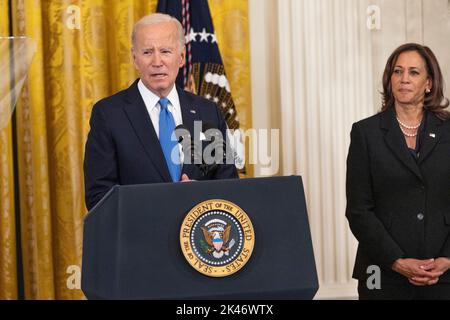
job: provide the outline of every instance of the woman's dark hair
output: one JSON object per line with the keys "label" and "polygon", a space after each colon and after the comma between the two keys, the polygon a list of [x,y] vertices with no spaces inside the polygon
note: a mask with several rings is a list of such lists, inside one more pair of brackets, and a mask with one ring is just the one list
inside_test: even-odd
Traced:
{"label": "woman's dark hair", "polygon": [[445,110],[449,105],[449,100],[445,98],[443,93],[444,81],[440,67],[435,55],[427,46],[423,46],[415,43],[408,43],[399,47],[392,53],[387,62],[383,76],[383,89],[382,96],[383,100],[381,112],[395,105],[395,100],[392,92],[391,77],[393,73],[399,56],[404,52],[408,52],[412,51],[416,52],[424,59],[428,76],[432,82],[431,92],[425,94],[424,103],[424,108],[434,113],[441,119],[445,120],[450,118],[450,113]]}

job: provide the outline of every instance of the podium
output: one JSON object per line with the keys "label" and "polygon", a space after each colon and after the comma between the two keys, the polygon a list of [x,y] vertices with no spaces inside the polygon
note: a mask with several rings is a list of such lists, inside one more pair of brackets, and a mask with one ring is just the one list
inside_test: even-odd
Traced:
{"label": "podium", "polygon": [[[318,289],[318,283],[302,182],[299,176],[241,179],[138,185],[116,186],[85,216],[84,227],[82,273],[82,290],[88,299],[213,299],[239,300],[244,299],[312,299]],[[180,244],[182,225],[188,212],[200,203],[213,199],[222,199],[235,204],[244,210],[253,225],[254,235],[253,251],[244,266],[233,274],[221,277],[211,277],[201,273],[188,263]]]}

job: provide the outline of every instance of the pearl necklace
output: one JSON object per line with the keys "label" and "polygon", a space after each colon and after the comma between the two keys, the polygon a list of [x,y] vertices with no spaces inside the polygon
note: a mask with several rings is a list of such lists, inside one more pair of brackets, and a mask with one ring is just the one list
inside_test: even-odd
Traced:
{"label": "pearl necklace", "polygon": [[414,129],[418,129],[421,123],[420,121],[417,125],[413,126],[408,126],[403,123],[403,121],[402,123],[398,117],[396,117],[399,124],[403,127],[407,129],[414,130]]}
{"label": "pearl necklace", "polygon": [[410,134],[406,133],[402,127],[401,125],[400,128],[403,134],[408,137],[416,137],[418,132],[417,131],[413,134]]}

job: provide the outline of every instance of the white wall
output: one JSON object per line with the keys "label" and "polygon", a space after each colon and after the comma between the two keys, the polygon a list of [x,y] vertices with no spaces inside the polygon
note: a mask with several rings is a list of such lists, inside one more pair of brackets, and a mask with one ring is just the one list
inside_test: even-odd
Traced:
{"label": "white wall", "polygon": [[[320,285],[320,289],[316,298],[356,298],[356,283],[351,277],[356,245],[345,218],[345,166],[351,123],[375,113],[381,106],[379,91],[381,87],[381,77],[387,57],[400,44],[413,41],[426,44],[437,54],[448,84],[450,80],[450,1],[443,0],[263,0],[249,0],[252,81],[253,121],[255,128],[279,128],[281,132],[281,150],[279,175],[299,174],[303,177]],[[367,10],[370,5],[374,5],[379,9],[380,17]],[[368,20],[374,27],[379,22],[379,29],[368,28]],[[260,167],[256,166],[254,174],[258,175]]]}

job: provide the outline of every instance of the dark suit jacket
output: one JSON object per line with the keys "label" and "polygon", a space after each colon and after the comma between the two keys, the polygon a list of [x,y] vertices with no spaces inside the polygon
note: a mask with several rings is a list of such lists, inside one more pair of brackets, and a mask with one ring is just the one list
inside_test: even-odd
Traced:
{"label": "dark suit jacket", "polygon": [[[449,121],[443,122],[431,112],[427,113],[427,124],[417,162],[411,154],[391,108],[383,112],[354,124],[351,133],[351,142],[347,162],[347,205],[346,214],[352,231],[359,242],[353,277],[362,280],[367,278],[367,266],[378,265],[382,271],[382,283],[409,283],[405,277],[391,270],[392,263],[399,258],[410,258],[425,259],[441,257],[450,257],[450,128]],[[450,271],[440,277],[440,282],[450,282]]]}
{"label": "dark suit jacket", "polygon": [[[90,210],[108,191],[114,185],[140,184],[172,182],[160,144],[151,120],[137,86],[138,79],[129,88],[97,102],[93,108],[90,121],[91,127],[86,144],[84,166],[86,206]],[[177,88],[181,107],[183,123],[189,130],[193,137],[194,127],[194,121],[203,121],[211,123],[221,130],[225,137],[226,124],[220,111],[214,103],[203,98]],[[208,179],[215,179],[238,178],[237,172],[234,165],[219,165],[218,170]],[[202,179],[201,171],[193,164],[183,165],[182,173],[186,173],[191,179],[198,180]]]}

